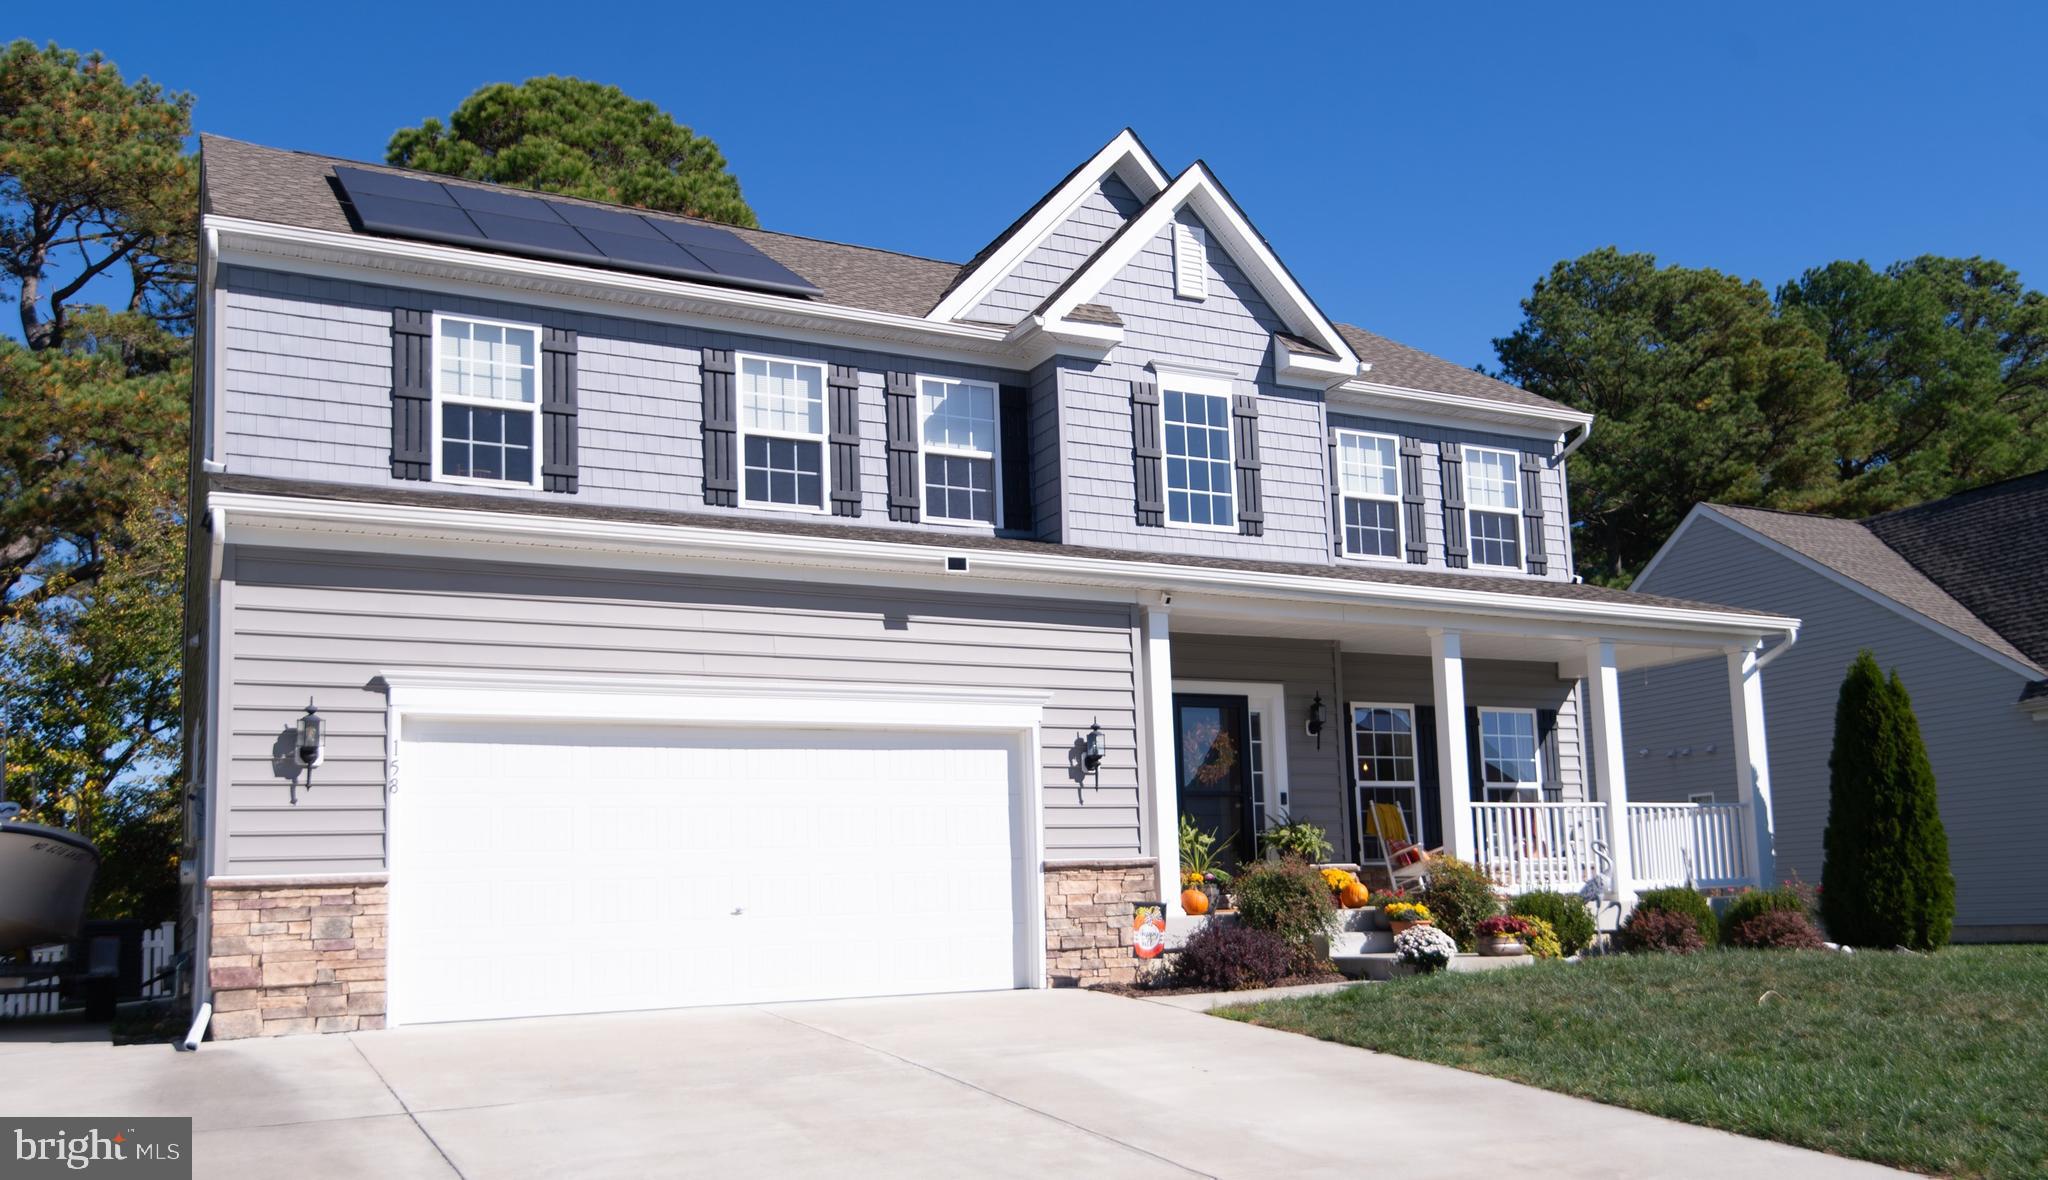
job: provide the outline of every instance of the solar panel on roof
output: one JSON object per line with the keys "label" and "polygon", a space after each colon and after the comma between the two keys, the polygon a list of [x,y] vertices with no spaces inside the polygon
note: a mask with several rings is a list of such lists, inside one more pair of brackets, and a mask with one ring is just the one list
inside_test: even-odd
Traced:
{"label": "solar panel on roof", "polygon": [[812,297],[822,293],[816,286],[727,231],[663,218],[545,199],[506,190],[440,182],[338,165],[333,171],[363,231],[407,238],[451,243],[523,256],[552,258],[618,269]]}

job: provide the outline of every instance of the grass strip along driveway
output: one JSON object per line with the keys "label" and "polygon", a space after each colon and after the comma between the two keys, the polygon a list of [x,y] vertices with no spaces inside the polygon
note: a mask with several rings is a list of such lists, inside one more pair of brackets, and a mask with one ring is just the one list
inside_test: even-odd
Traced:
{"label": "grass strip along driveway", "polygon": [[[1221,1009],[1220,1016],[1481,1073],[1729,1131],[1923,1171],[1974,1177],[2048,1176],[2048,947],[1956,947],[1935,954],[1720,951],[1691,955],[1638,955],[1483,973],[1437,974],[1319,996]],[[1475,1134],[1512,1142],[1515,1127],[1474,1127]]]}

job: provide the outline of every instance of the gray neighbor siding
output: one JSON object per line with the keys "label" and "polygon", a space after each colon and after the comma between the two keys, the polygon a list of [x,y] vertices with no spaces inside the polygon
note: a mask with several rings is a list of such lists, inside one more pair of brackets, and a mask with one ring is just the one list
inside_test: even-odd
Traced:
{"label": "gray neighbor siding", "polygon": [[[2048,898],[2034,869],[2048,834],[2048,726],[2032,721],[2015,705],[2026,679],[1918,623],[1709,519],[1691,527],[1639,588],[1799,617],[1804,621],[1798,642],[1763,671],[1767,735],[1773,784],[1778,876],[1820,881],[1834,715],[1841,680],[1860,648],[1872,648],[1884,668],[1897,670],[1911,695],[1934,768],[1958,891],[1957,927],[2033,926],[2048,927]],[[1734,801],[1734,782],[1725,663],[1717,659],[1626,674],[1622,699],[1632,798],[1682,801],[1695,791],[1714,791],[1719,801]]]}
{"label": "gray neighbor siding", "polygon": [[[1045,847],[1049,859],[1140,855],[1145,847],[1137,765],[1138,649],[1130,606],[721,579],[230,547],[224,597],[226,725],[230,746],[213,872],[231,875],[380,871],[384,866],[384,692],[372,680],[386,667],[676,675],[1043,688],[1054,695],[1042,719]],[[329,720],[328,757],[294,804],[281,742],[310,696]],[[1069,758],[1075,739],[1099,718],[1109,748],[1099,776],[1082,781]]]}
{"label": "gray neighbor siding", "polygon": [[[862,524],[888,527],[884,383],[892,370],[1027,386],[1025,375],[1008,370],[541,308],[525,304],[425,293],[356,282],[229,267],[221,275],[226,333],[220,399],[226,430],[224,461],[236,473],[366,484],[398,484],[390,474],[391,310],[400,306],[572,328],[578,332],[580,502],[654,509],[721,512],[770,517],[813,515],[757,508],[713,509],[704,504],[700,349],[715,346],[860,368]],[[492,488],[493,495],[548,501],[550,492]]]}

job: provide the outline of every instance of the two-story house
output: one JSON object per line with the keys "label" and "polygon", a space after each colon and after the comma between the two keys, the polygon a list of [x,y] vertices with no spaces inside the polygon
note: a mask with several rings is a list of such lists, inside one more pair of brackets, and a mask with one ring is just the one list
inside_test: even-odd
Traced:
{"label": "two-story house", "polygon": [[[1573,578],[1565,463],[1594,425],[1587,415],[1326,317],[1203,163],[1172,175],[1127,131],[1082,163],[964,266],[206,138],[196,394],[189,693],[191,918],[217,1037],[707,1003],[1042,986],[1128,976],[1132,903],[1177,899],[1182,816],[1243,859],[1282,815],[1324,826],[1340,859],[1369,863],[1408,837],[1482,863],[1506,889],[1603,883],[1623,903],[1644,882],[1750,880],[1771,857],[1758,661],[1795,635],[1795,619],[1582,585]],[[1616,678],[1706,654],[1725,658],[1737,769],[1724,804],[1629,804]]]}

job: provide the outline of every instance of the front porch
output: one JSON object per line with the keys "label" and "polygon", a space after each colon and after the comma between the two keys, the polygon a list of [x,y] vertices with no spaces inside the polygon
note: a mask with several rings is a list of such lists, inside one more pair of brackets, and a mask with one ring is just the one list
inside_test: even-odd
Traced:
{"label": "front porch", "polygon": [[[1323,827],[1333,845],[1328,858],[1362,864],[1362,879],[1383,879],[1402,842],[1439,850],[1480,866],[1505,896],[1540,889],[1597,897],[1610,923],[1632,906],[1641,890],[1674,885],[1731,889],[1772,880],[1770,790],[1761,687],[1761,665],[1795,633],[1792,623],[1764,627],[1759,616],[1710,617],[1707,611],[1609,609],[1604,619],[1512,619],[1494,611],[1368,611],[1164,596],[1143,612],[1149,829],[1160,853],[1160,892],[1175,909],[1181,881],[1176,830],[1184,814],[1240,856],[1256,855],[1255,833],[1288,819]],[[1735,772],[1724,802],[1633,802],[1628,793],[1630,752],[1622,744],[1620,679],[1628,671],[1695,660],[1717,651],[1725,656]]]}

